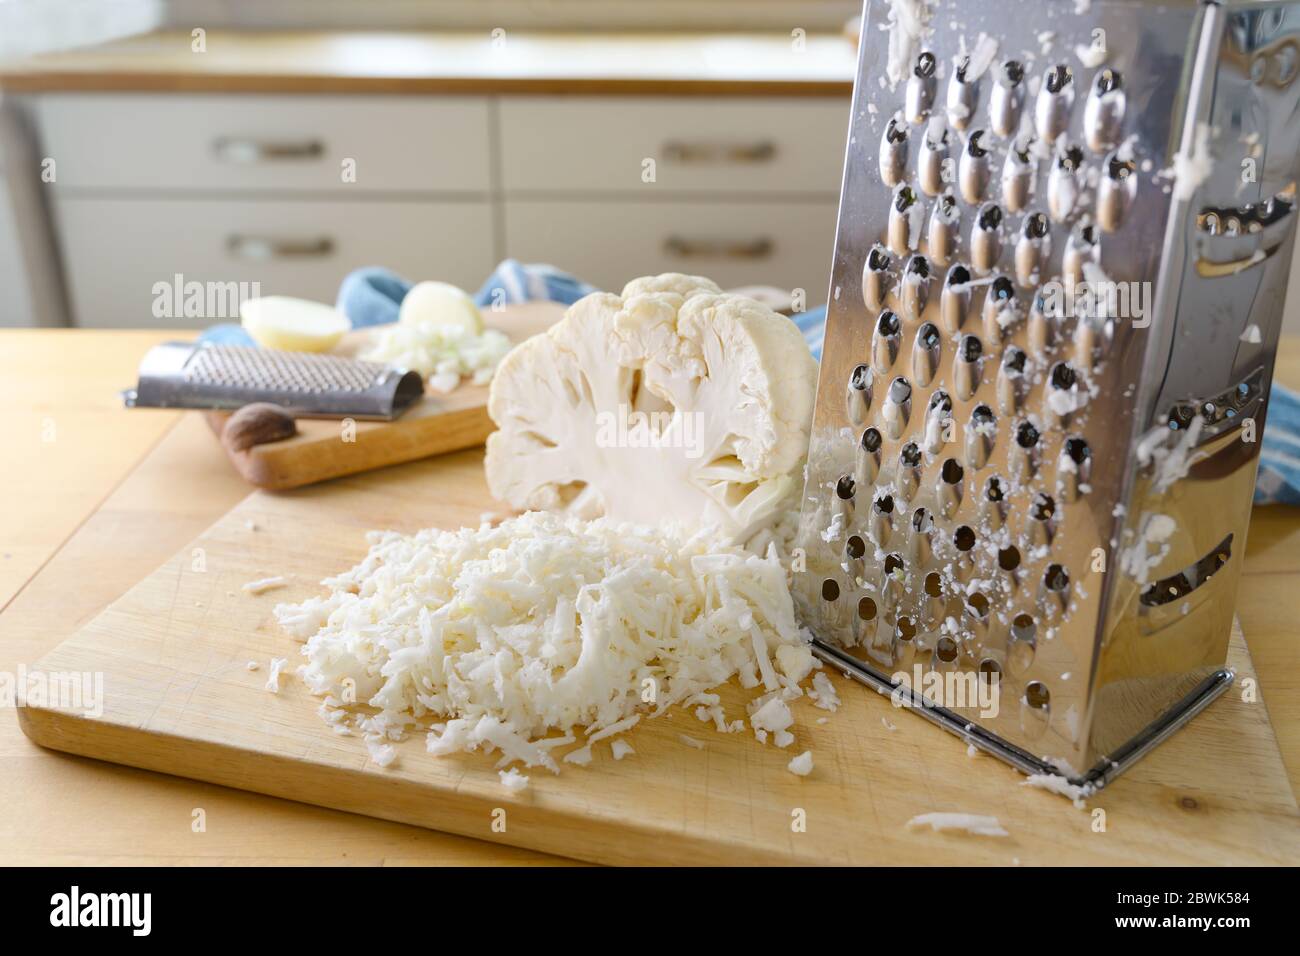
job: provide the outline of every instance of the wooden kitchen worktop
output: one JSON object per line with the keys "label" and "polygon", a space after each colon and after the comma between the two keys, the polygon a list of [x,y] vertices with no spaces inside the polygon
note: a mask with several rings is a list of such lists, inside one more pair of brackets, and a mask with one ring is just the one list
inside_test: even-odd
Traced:
{"label": "wooden kitchen worktop", "polygon": [[189,33],[154,33],[78,50],[0,65],[0,88],[16,92],[80,91],[483,94],[487,93],[850,96],[857,55],[850,39],[837,35],[808,35],[800,48],[788,34],[549,34],[508,32],[498,40],[488,32],[292,32],[232,33],[212,31],[205,36],[206,52],[195,53]]}
{"label": "wooden kitchen worktop", "polygon": [[[9,439],[0,487],[0,672],[31,663],[187,543],[248,493],[198,415],[164,411],[124,411],[115,392],[133,382],[138,358],[150,345],[178,335],[162,332],[59,331],[0,331],[0,416]],[[13,715],[0,715],[0,863],[380,863],[545,864],[566,862],[523,850],[39,750],[23,736]],[[1300,509],[1256,508],[1251,526],[1238,610],[1293,790],[1300,784],[1300,643],[1295,637],[1300,616]],[[1283,341],[1277,372],[1278,381],[1300,388],[1300,336]],[[206,832],[191,831],[193,810],[204,810]],[[79,581],[75,590],[52,582]]]}

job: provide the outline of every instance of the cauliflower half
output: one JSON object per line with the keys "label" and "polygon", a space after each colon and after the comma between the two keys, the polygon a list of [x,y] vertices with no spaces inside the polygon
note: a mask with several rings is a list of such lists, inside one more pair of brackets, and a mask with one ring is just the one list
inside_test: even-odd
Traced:
{"label": "cauliflower half", "polygon": [[502,362],[492,383],[488,413],[499,428],[487,441],[486,476],[493,495],[517,508],[561,511],[585,518],[605,516],[617,521],[650,524],[712,525],[740,540],[772,523],[802,477],[795,473],[805,457],[816,388],[817,366],[793,322],[750,298],[725,294],[708,278],[669,274],[634,280],[618,295],[597,292],[575,303],[555,327],[518,345]]}

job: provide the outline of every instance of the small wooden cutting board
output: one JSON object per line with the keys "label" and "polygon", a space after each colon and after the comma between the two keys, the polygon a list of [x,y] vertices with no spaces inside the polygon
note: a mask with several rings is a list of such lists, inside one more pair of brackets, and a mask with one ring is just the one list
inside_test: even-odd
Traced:
{"label": "small wooden cutting board", "polygon": [[[281,441],[254,446],[246,451],[226,451],[238,473],[253,485],[273,491],[295,488],[325,480],[481,445],[494,428],[487,412],[489,387],[465,383],[447,395],[429,392],[402,416],[390,422],[356,422],[345,429],[338,419],[298,419],[298,435]],[[485,314],[486,325],[506,333],[514,344],[546,330],[561,318],[566,307],[555,302],[532,302],[512,305]],[[349,355],[361,351],[370,330],[350,333],[336,351]],[[210,427],[219,437],[230,412],[205,412]]]}

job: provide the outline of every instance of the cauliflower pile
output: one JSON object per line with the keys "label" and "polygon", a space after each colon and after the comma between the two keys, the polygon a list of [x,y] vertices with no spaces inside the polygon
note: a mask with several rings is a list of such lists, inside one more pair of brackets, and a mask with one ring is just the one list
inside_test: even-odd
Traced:
{"label": "cauliflower pile", "polygon": [[[563,759],[574,764],[590,762],[592,744],[681,703],[725,733],[744,729],[745,719],[728,720],[713,688],[737,675],[742,686],[764,691],[750,706],[750,724],[761,741],[774,733],[778,747],[794,742],[788,701],[805,694],[798,684],[818,667],[796,621],[785,568],[772,548],[762,557],[721,541],[713,530],[690,533],[531,511],[497,525],[455,531],[371,532],[371,551],[358,566],[324,582],[329,595],[274,608],[281,627],[306,642],[300,675],[312,693],[325,698],[321,714],[341,733],[361,732],[381,765],[393,759],[390,743],[414,728],[428,729],[428,751],[441,754],[481,748],[501,752],[500,768],[513,763],[559,771],[551,749],[577,742],[576,728],[586,728],[586,742]],[[833,710],[834,690],[818,681],[814,698]],[[373,714],[351,713],[343,708],[357,702],[377,709]]]}
{"label": "cauliflower pile", "polygon": [[712,525],[739,541],[776,522],[799,493],[816,388],[817,365],[792,321],[748,297],[724,294],[711,280],[676,273],[633,280],[620,295],[597,293],[580,300],[550,332],[524,341],[501,362],[492,385],[488,411],[499,430],[487,439],[486,474],[493,495],[519,509],[557,510],[587,518],[599,516],[642,524],[682,523],[692,526]]}
{"label": "cauliflower pile", "polygon": [[425,378],[426,387],[435,392],[446,393],[455,389],[465,376],[477,385],[485,384],[491,380],[496,369],[511,347],[510,339],[499,330],[488,329],[478,332],[457,325],[409,324],[398,323],[378,328],[361,358],[419,371]]}
{"label": "cauliflower pile", "polygon": [[424,376],[429,390],[441,393],[452,392],[466,376],[476,385],[486,384],[511,346],[509,338],[501,331],[485,329],[482,317],[474,301],[464,290],[441,281],[423,281],[410,288],[402,299],[397,322],[374,329],[362,358],[417,371]]}

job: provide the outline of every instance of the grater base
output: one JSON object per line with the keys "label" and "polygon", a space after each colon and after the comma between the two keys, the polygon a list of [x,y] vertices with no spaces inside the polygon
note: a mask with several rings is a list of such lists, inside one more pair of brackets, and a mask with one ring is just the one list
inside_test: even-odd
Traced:
{"label": "grater base", "polygon": [[[1026,775],[1041,774],[1063,776],[1059,767],[1030,753],[951,710],[934,704],[906,685],[898,683],[836,647],[814,638],[811,645],[812,652],[822,661],[886,697],[898,696],[910,712],[916,713],[986,753],[1003,761]],[[1099,762],[1081,776],[1065,776],[1069,783],[1096,791],[1103,788],[1202,711],[1232,684],[1236,673],[1228,667],[1212,673],[1180,700],[1108,757]]]}

